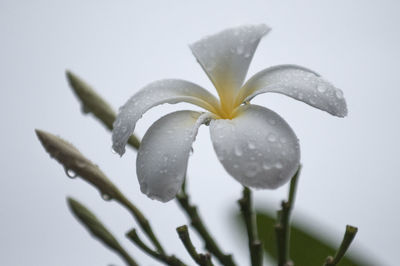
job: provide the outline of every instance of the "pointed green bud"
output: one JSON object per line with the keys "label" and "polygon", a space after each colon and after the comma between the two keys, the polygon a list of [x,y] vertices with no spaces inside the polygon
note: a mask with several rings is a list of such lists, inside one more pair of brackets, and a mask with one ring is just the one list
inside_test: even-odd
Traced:
{"label": "pointed green bud", "polygon": [[[113,123],[116,118],[116,114],[109,104],[99,95],[95,91],[92,87],[76,75],[69,71],[66,72],[67,79],[70,85],[74,92],[81,102],[82,106],[83,113],[91,113],[101,121],[109,130],[113,130]],[[130,145],[136,149],[138,149],[140,142],[136,136],[132,135],[128,142]]]}
{"label": "pointed green bud", "polygon": [[77,149],[71,144],[59,137],[44,131],[36,129],[35,131],[45,150],[49,153],[51,157],[55,159],[64,166],[67,175],[72,178],[78,176],[84,180],[98,188],[104,200],[109,200],[121,196],[121,192],[115,186],[100,169],[100,168],[89,160]]}

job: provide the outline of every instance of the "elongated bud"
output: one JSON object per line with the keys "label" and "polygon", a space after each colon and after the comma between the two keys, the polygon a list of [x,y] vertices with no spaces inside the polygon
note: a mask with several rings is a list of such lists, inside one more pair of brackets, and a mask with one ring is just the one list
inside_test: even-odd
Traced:
{"label": "elongated bud", "polygon": [[112,249],[119,250],[121,246],[115,238],[105,227],[92,212],[79,202],[76,200],[71,198],[67,198],[67,202],[71,211],[74,215],[91,233],[94,236],[100,240]]}
{"label": "elongated bud", "polygon": [[55,159],[65,167],[68,177],[73,177],[78,176],[98,188],[104,199],[109,199],[117,197],[121,195],[120,191],[116,188],[106,176],[99,168],[99,167],[86,158],[82,153],[71,144],[59,137],[44,131],[36,129],[35,131],[45,150],[49,153],[51,157]]}
{"label": "elongated bud", "polygon": [[[116,114],[109,104],[99,95],[95,91],[95,90],[80,78],[76,75],[69,71],[66,72],[67,79],[70,85],[74,92],[81,102],[82,106],[83,113],[91,113],[101,121],[109,130],[113,130],[113,123],[116,118]],[[136,136],[132,135],[129,140],[129,144],[135,148],[138,149],[140,142]]]}

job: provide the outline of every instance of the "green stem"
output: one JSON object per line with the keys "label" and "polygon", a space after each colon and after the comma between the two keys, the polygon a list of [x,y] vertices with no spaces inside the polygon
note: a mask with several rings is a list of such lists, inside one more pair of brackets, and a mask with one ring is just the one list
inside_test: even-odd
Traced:
{"label": "green stem", "polygon": [[227,266],[234,266],[236,265],[233,260],[232,255],[228,254],[224,254],[217,244],[214,239],[209,232],[202,220],[197,210],[197,207],[190,203],[189,196],[183,188],[181,193],[176,196],[177,201],[179,205],[185,212],[189,218],[194,229],[198,232],[200,236],[203,240],[205,244],[205,248],[212,254],[216,257],[221,264]]}
{"label": "green stem", "polygon": [[248,237],[248,242],[251,260],[251,266],[262,266],[262,245],[258,238],[257,228],[255,216],[253,208],[253,205],[250,188],[244,187],[243,190],[243,194],[242,198],[238,201],[244,221],[246,226]]}
{"label": "green stem", "polygon": [[168,255],[159,253],[153,250],[144,243],[139,237],[135,229],[133,229],[127,233],[126,236],[139,247],[142,251],[146,253],[150,256],[159,261],[162,262],[167,265],[174,266],[186,266],[186,264],[181,261],[173,255]]}
{"label": "green stem", "polygon": [[201,254],[197,253],[196,249],[191,241],[188,230],[188,226],[184,225],[182,226],[181,226],[176,229],[179,236],[181,240],[189,254],[196,263],[201,266],[213,266],[210,255],[208,254]]}
{"label": "green stem", "polygon": [[288,201],[282,201],[281,208],[278,212],[277,224],[275,226],[275,230],[277,243],[278,261],[278,266],[286,266],[291,264],[289,257],[289,251],[290,229],[290,219],[291,211],[293,207],[295,198],[296,191],[298,178],[300,174],[301,168],[301,164],[297,171],[291,180],[289,192]]}
{"label": "green stem", "polygon": [[346,252],[351,244],[357,233],[358,229],[357,227],[352,227],[354,226],[347,225],[343,240],[342,241],[340,246],[335,256],[334,257],[330,256],[326,259],[324,266],[333,266],[337,265],[344,256]]}

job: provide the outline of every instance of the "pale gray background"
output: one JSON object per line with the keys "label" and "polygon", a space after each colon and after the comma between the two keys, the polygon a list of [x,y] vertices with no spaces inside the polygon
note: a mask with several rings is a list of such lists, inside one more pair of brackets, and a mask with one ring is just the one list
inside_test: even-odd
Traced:
{"label": "pale gray background", "polygon": [[[0,260],[2,265],[124,265],[117,257],[88,236],[67,210],[65,197],[70,194],[85,203],[97,213],[143,265],[158,265],[124,240],[123,233],[133,226],[130,216],[114,203],[104,203],[94,189],[81,181],[67,179],[61,166],[49,159],[34,135],[34,128],[40,128],[60,135],[72,142],[86,155],[99,165],[143,211],[152,221],[155,230],[169,250],[181,254],[185,253],[175,233],[175,227],[187,222],[173,201],[165,204],[150,200],[140,193],[135,174],[135,153],[130,151],[121,159],[110,152],[110,135],[93,119],[82,115],[77,101],[66,83],[64,72],[68,67],[90,83],[115,107],[122,105],[132,94],[151,81],[167,77],[188,79],[213,90],[211,84],[189,51],[187,44],[224,28],[247,23],[267,23],[273,31],[261,42],[249,71],[250,75],[270,65],[286,63],[300,64],[317,71],[344,91],[349,107],[349,116],[344,119],[337,118],[286,97],[272,94],[259,96],[254,102],[265,105],[281,114],[294,129],[301,141],[304,170],[300,181],[295,215],[306,220],[311,228],[322,225],[328,229],[327,233],[337,245],[347,223],[357,225],[360,230],[352,250],[379,258],[383,265],[397,265],[400,231],[398,180],[400,92],[399,88],[400,6],[399,1],[320,1],[174,1],[75,1],[11,1],[0,0],[0,76],[2,128],[0,142],[2,153],[0,164]],[[229,218],[242,187],[224,172],[213,151],[207,126],[199,132],[189,164],[190,190],[208,224],[226,250],[232,250],[242,266],[247,264],[244,238],[241,244],[233,243]],[[171,110],[193,107],[184,104],[157,108],[146,114],[136,128],[141,137],[154,120]],[[274,191],[257,191],[255,195],[258,208],[266,205],[275,207],[286,194],[287,186]]]}

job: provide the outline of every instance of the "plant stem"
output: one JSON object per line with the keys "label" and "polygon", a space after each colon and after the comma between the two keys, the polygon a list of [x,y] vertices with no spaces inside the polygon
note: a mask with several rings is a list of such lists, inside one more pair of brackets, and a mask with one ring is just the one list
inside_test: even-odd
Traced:
{"label": "plant stem", "polygon": [[172,255],[161,254],[153,250],[144,243],[139,237],[135,229],[133,229],[127,233],[126,236],[139,247],[142,251],[146,253],[150,256],[161,262],[162,262],[167,265],[174,266],[186,266],[186,264],[179,260],[179,259]]}
{"label": "plant stem", "polygon": [[335,256],[333,257],[331,256],[327,257],[326,261],[324,265],[325,266],[333,266],[337,265],[344,256],[349,247],[356,235],[359,228],[348,225],[347,225],[343,240],[342,241],[340,246]]}
{"label": "plant stem", "polygon": [[181,193],[176,196],[177,201],[179,205],[185,212],[189,218],[194,229],[198,232],[200,236],[203,240],[205,244],[205,248],[212,254],[213,254],[222,265],[229,266],[234,266],[236,265],[233,260],[232,255],[228,254],[224,254],[208,231],[199,214],[196,207],[190,203],[189,196],[185,190],[186,189],[182,189]]}
{"label": "plant stem", "polygon": [[278,212],[277,223],[275,226],[276,238],[277,242],[278,262],[278,266],[286,266],[292,264],[289,259],[289,251],[290,229],[290,219],[291,211],[293,207],[295,198],[296,191],[298,178],[300,174],[301,168],[301,164],[297,171],[291,180],[289,190],[288,201],[282,201],[281,208]]}
{"label": "plant stem", "polygon": [[243,194],[242,198],[238,201],[244,221],[246,226],[248,237],[248,241],[251,260],[251,266],[262,266],[262,244],[258,238],[257,228],[255,216],[253,208],[253,205],[250,188],[244,187],[243,190]]}
{"label": "plant stem", "polygon": [[197,253],[196,249],[191,241],[188,230],[188,226],[184,225],[182,226],[181,226],[176,229],[178,234],[186,249],[192,258],[198,265],[203,266],[213,266],[210,255],[208,254],[201,254]]}

